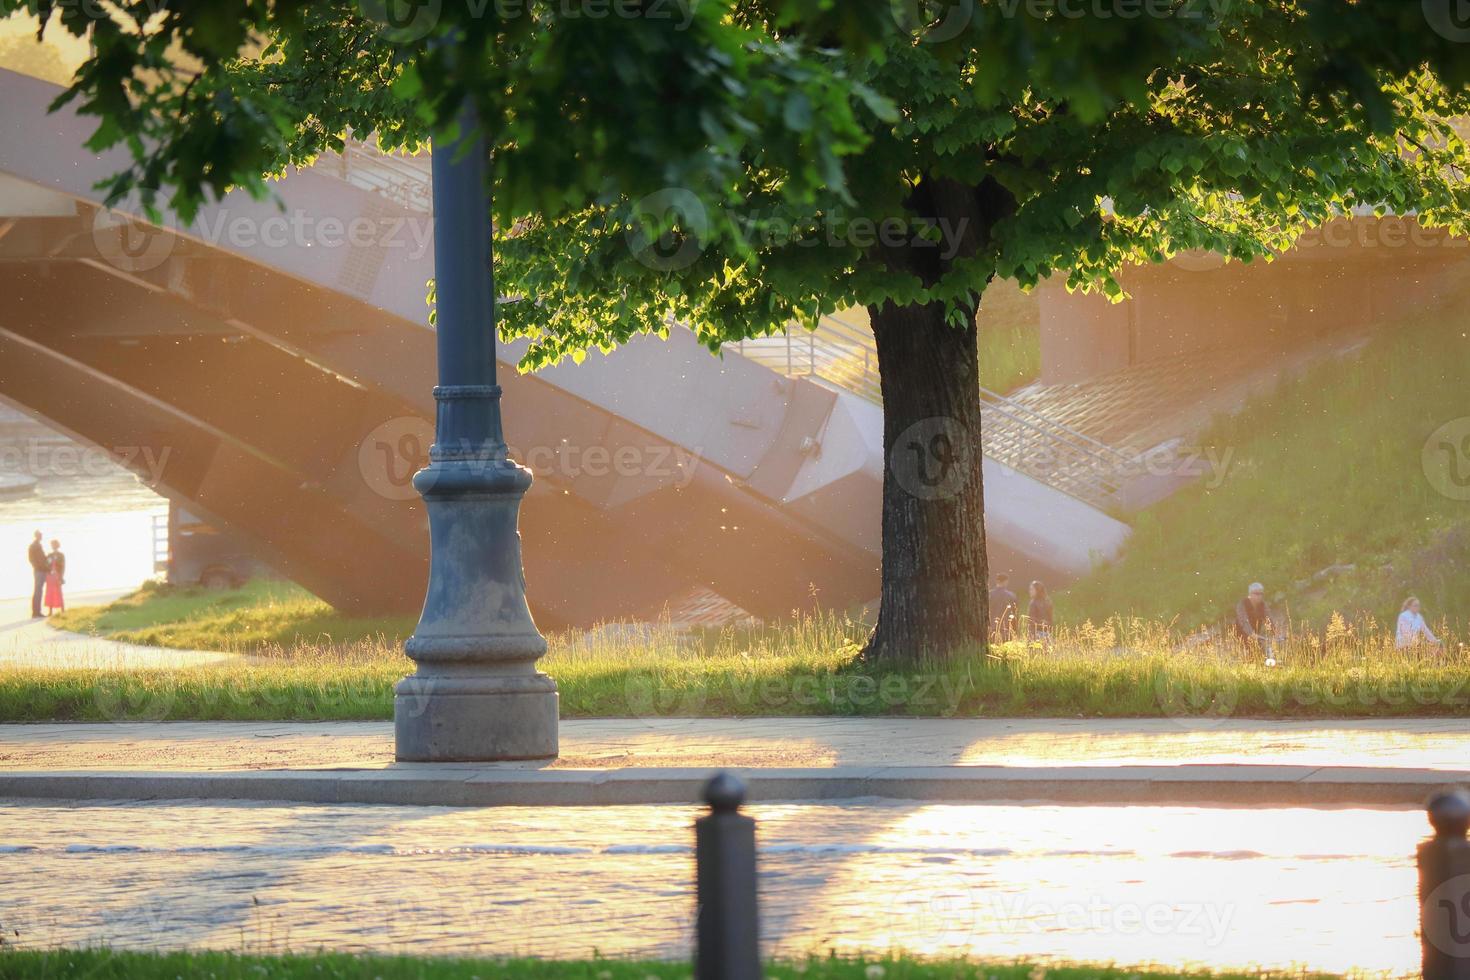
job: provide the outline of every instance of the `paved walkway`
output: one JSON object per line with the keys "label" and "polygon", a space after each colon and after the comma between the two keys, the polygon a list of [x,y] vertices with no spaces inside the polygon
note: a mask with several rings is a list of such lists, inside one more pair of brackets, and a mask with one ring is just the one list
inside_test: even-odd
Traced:
{"label": "paved walkway", "polygon": [[563,722],[561,759],[548,763],[427,765],[394,763],[388,723],[172,723],[84,725],[0,725],[0,796],[75,798],[232,798],[338,802],[538,805],[693,801],[710,770],[726,768],[744,772],[754,800],[836,799],[871,796],[916,800],[1309,805],[1418,805],[1435,787],[1470,782],[1470,725],[1458,720],[1311,722],[1225,721],[1205,728],[1168,720],[624,719]]}
{"label": "paved walkway", "polygon": [[[647,719],[566,720],[561,723],[561,756],[549,769],[596,769],[693,767],[790,768],[982,766],[1028,767],[1252,764],[1470,770],[1470,721],[1455,719],[1335,721],[1259,721],[1231,719],[1208,725],[1172,720],[746,718],[742,719]],[[392,724],[385,722],[276,723],[166,722],[154,723],[0,725],[0,770],[110,770],[413,769],[393,762]],[[549,768],[525,762],[519,768]]]}
{"label": "paved walkway", "polygon": [[[28,598],[9,600],[0,614],[0,667],[21,666],[46,668],[158,670],[223,664],[240,661],[240,655],[218,652],[174,650],[125,643],[51,628],[45,620],[31,618],[27,612]],[[121,590],[70,595],[66,598],[72,608],[109,603],[133,590]]]}

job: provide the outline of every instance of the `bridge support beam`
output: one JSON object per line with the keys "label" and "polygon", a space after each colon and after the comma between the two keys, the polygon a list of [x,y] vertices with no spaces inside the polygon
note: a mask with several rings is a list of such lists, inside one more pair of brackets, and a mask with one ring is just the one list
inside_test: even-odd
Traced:
{"label": "bridge support beam", "polygon": [[425,500],[431,539],[430,581],[420,622],[404,648],[418,668],[395,687],[396,757],[402,761],[492,761],[556,757],[558,750],[558,698],[553,680],[534,666],[547,649],[526,603],[518,525],[519,503],[531,483],[531,471],[509,460],[503,436],[496,371],[487,152],[471,105],[461,111],[459,144],[435,146],[433,178],[438,367],[436,435],[428,466],[415,475],[414,484]]}

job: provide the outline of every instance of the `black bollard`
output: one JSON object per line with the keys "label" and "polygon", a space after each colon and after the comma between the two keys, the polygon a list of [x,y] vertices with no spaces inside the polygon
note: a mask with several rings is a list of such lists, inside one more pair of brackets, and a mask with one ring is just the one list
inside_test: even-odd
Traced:
{"label": "black bollard", "polygon": [[1434,829],[1434,836],[1420,844],[1417,851],[1421,913],[1422,968],[1425,980],[1470,980],[1470,843],[1466,837],[1470,824],[1470,791],[1455,789],[1434,793],[1427,805],[1428,820]]}
{"label": "black bollard", "polygon": [[702,794],[711,811],[695,821],[697,890],[695,977],[699,980],[762,980],[759,946],[756,877],[755,820],[738,812],[746,794],[744,784],[732,774],[722,772],[709,779]]}

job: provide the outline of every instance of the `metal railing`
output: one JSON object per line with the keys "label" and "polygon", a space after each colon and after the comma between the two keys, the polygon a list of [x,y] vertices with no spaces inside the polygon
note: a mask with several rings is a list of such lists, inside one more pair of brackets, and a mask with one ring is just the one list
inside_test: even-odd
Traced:
{"label": "metal railing", "polygon": [[[1096,507],[1107,508],[1117,503],[1119,493],[1130,475],[1138,472],[1139,461],[1134,456],[1065,425],[1025,404],[981,387],[981,444],[985,455]],[[882,399],[875,344],[868,328],[837,315],[823,318],[815,330],[789,329],[781,334],[733,343],[728,349],[788,376],[812,378],[853,392],[879,404]]]}
{"label": "metal railing", "polygon": [[171,553],[171,531],[169,514],[152,516],[153,566],[154,573],[167,572],[170,563]]}
{"label": "metal railing", "polygon": [[342,152],[322,154],[312,168],[384,197],[411,211],[424,214],[432,214],[432,184],[429,155],[414,156],[398,153],[384,153],[372,142],[349,138]]}

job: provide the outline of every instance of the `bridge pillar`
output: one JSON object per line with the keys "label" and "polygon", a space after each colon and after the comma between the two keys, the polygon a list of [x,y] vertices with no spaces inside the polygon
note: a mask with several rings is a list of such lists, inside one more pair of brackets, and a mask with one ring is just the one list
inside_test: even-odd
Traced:
{"label": "bridge pillar", "polygon": [[518,524],[519,503],[532,482],[531,472],[508,458],[500,414],[501,389],[496,383],[494,297],[485,141],[474,137],[478,125],[472,105],[461,111],[459,144],[437,143],[432,160],[433,179],[438,369],[436,435],[428,466],[415,475],[414,484],[425,500],[431,539],[430,579],[421,619],[404,649],[418,667],[395,687],[395,756],[402,761],[485,761],[550,758],[558,753],[558,698],[553,680],[534,666],[547,649],[526,603]]}

